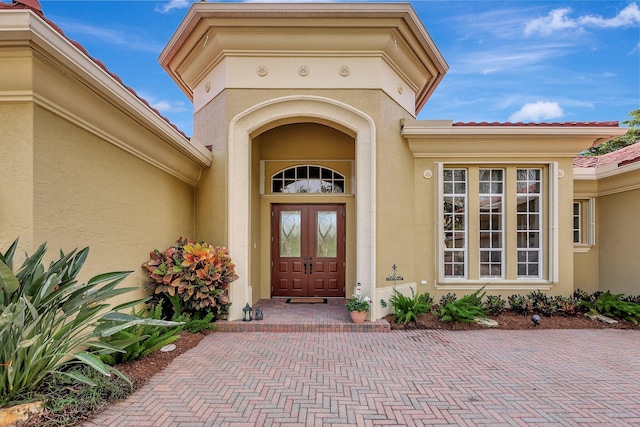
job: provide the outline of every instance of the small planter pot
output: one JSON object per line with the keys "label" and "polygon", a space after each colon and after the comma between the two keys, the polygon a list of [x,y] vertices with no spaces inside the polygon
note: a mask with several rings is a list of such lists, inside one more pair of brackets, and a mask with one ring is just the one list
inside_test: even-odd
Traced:
{"label": "small planter pot", "polygon": [[350,314],[351,314],[351,318],[354,323],[363,323],[366,317],[367,313],[365,312],[351,311]]}

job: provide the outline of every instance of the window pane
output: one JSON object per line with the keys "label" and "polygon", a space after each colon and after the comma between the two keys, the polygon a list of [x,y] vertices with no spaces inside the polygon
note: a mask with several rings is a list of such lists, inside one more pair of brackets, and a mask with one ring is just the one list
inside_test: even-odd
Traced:
{"label": "window pane", "polygon": [[316,222],[317,225],[316,230],[316,257],[337,257],[337,211],[317,211]]}
{"label": "window pane", "polygon": [[344,193],[345,185],[345,180],[344,176],[330,169],[319,166],[306,165],[293,167],[273,175],[272,180],[272,192],[291,193],[310,193],[314,194],[323,193]]}
{"label": "window pane", "polygon": [[301,236],[300,232],[301,220],[301,211],[288,211],[280,213],[280,257],[300,257],[301,251]]}
{"label": "window pane", "polygon": [[479,179],[479,230],[481,230],[479,237],[480,263],[480,277],[502,277],[503,266],[502,265],[502,242],[503,238],[502,227],[504,207],[503,186],[503,178],[504,174],[502,169],[480,169],[478,177]]}
{"label": "window pane", "polygon": [[542,174],[540,169],[518,169],[517,174],[518,179],[517,186],[518,195],[517,218],[517,229],[520,230],[517,234],[518,267],[517,269],[519,277],[540,277],[541,248],[542,246],[540,229],[542,229],[541,200],[541,178]]}
{"label": "window pane", "polygon": [[467,197],[466,190],[467,186],[466,175],[466,170],[462,169],[445,169],[443,172],[443,180],[442,185],[443,197],[442,202],[443,209],[442,230],[444,238],[443,252],[443,272],[446,277],[465,277],[466,271],[466,247],[467,243],[466,224],[467,223],[466,212]]}
{"label": "window pane", "polygon": [[581,232],[581,202],[574,202],[573,205],[573,243],[582,243]]}

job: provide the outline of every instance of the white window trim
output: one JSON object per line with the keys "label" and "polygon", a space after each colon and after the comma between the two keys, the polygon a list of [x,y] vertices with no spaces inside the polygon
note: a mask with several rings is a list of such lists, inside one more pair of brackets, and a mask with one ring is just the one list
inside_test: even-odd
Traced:
{"label": "white window trim", "polygon": [[[590,251],[593,246],[595,246],[595,217],[596,213],[595,206],[595,197],[586,197],[584,198],[578,197],[574,199],[574,203],[578,202],[581,206],[581,215],[586,215],[586,228],[583,232],[581,229],[581,235],[587,239],[579,243],[574,243],[574,253],[586,253]],[[583,219],[581,218],[581,224]]]}
{"label": "white window trim", "polygon": [[[558,230],[559,206],[559,170],[557,162],[531,162],[501,161],[491,162],[487,161],[479,162],[449,161],[447,162],[436,162],[434,168],[437,172],[436,192],[437,200],[435,204],[436,218],[435,225],[437,238],[434,243],[437,263],[437,281],[435,285],[436,289],[448,290],[474,290],[483,286],[488,290],[550,290],[552,284],[557,283],[559,274],[559,235]],[[548,262],[547,279],[523,278],[516,280],[512,279],[486,278],[474,280],[459,278],[449,278],[444,275],[443,251],[444,233],[442,221],[444,212],[441,201],[443,197],[443,171],[448,165],[465,166],[494,167],[501,165],[520,167],[527,167],[546,166],[548,170],[547,188],[548,212],[548,238],[546,244]],[[541,268],[544,272],[544,265],[541,261]],[[545,242],[540,246],[545,247]],[[464,261],[468,264],[468,260]]]}
{"label": "white window trim", "polygon": [[[506,244],[506,231],[505,233],[506,219],[505,204],[506,178],[507,172],[505,168],[487,167],[489,168],[479,168],[480,172],[482,169],[491,171],[498,170],[502,170],[502,193],[500,193],[501,201],[501,209],[500,213],[501,217],[501,226],[500,231],[501,241],[500,254],[501,252],[500,271],[500,276],[484,276],[480,275],[480,280],[487,279],[504,279],[506,268],[505,262],[506,258],[505,248]],[[479,200],[483,195],[491,198],[494,193],[482,193],[478,192]],[[478,267],[481,272],[481,254]],[[480,254],[486,248],[479,247]],[[478,219],[482,213],[478,210]],[[496,250],[492,248],[488,252],[490,253]],[[492,238],[494,236],[490,233]]]}

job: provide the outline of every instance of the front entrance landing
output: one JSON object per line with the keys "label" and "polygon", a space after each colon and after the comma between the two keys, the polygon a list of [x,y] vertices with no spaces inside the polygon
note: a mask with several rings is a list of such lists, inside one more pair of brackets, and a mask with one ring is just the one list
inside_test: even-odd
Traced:
{"label": "front entrance landing", "polygon": [[286,304],[287,298],[274,298],[270,299],[263,299],[254,304],[253,309],[254,317],[257,308],[262,308],[264,317],[260,322],[255,320],[247,322],[242,320],[228,321],[219,321],[215,322],[218,332],[390,332],[390,325],[385,319],[379,319],[373,322],[369,321],[359,324],[353,323],[344,305],[344,298],[328,298],[326,304]]}

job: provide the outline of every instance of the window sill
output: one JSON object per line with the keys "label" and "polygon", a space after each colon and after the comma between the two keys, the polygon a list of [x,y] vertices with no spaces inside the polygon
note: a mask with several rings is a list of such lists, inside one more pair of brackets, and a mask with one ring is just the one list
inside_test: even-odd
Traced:
{"label": "window sill", "polygon": [[519,280],[458,280],[448,280],[442,283],[436,283],[434,287],[438,290],[451,291],[474,291],[483,287],[487,291],[503,291],[507,290],[511,291],[536,290],[549,290],[553,287],[553,283],[542,279],[521,279]]}
{"label": "window sill", "polygon": [[573,251],[575,253],[588,253],[591,249],[593,247],[592,245],[584,244],[574,244]]}

